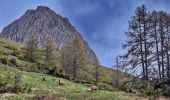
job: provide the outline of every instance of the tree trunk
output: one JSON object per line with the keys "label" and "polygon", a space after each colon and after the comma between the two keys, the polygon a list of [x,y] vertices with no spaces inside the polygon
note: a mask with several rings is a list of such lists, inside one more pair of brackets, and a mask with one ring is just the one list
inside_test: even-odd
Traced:
{"label": "tree trunk", "polygon": [[160,20],[160,26],[161,30],[160,28],[161,41],[161,56],[162,70],[162,79],[164,82],[164,76],[165,78],[164,73],[164,42],[163,31],[163,27],[162,20]]}
{"label": "tree trunk", "polygon": [[169,33],[168,24],[167,26],[167,38],[168,36],[166,48],[168,49],[166,51],[167,55],[166,53],[167,57],[167,77],[170,78],[169,67],[169,52],[168,54],[169,50],[169,36],[168,31]]}
{"label": "tree trunk", "polygon": [[76,61],[74,59],[73,66],[73,80],[76,81],[77,79],[76,80],[77,76],[77,72]]}
{"label": "tree trunk", "polygon": [[[140,48],[141,60],[143,73],[143,80],[146,80],[146,75],[144,62],[143,49],[142,36],[141,31],[141,27],[139,23],[139,29],[140,43]],[[140,18],[139,17],[139,19],[140,19]],[[139,22],[140,22],[140,21],[139,20]]]}
{"label": "tree trunk", "polygon": [[[144,23],[144,45],[145,53],[144,51],[145,55],[144,54],[145,58],[145,69],[146,77],[145,75],[146,79],[147,81],[148,79],[148,60],[147,59],[148,53],[147,48],[148,50],[147,46],[147,42],[146,35],[147,35],[146,30],[146,23]],[[145,21],[145,20],[144,19],[144,21]]]}
{"label": "tree trunk", "polygon": [[156,53],[157,59],[158,69],[159,79],[161,79],[161,67],[160,62],[159,51],[158,40],[158,36],[156,26],[156,22],[154,23],[155,27],[154,25],[155,38],[156,48]]}

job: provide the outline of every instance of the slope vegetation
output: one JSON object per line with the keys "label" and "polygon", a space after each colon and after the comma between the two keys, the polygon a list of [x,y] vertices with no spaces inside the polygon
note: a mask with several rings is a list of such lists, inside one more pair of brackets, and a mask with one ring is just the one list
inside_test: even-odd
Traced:
{"label": "slope vegetation", "polygon": [[[31,63],[27,61],[23,58],[23,55],[25,51],[24,46],[23,44],[17,43],[11,40],[0,37],[0,58],[5,58],[8,62],[9,64],[7,65],[12,66],[24,71],[35,72],[48,74],[50,69],[50,67],[46,66],[41,65],[43,64],[35,63]],[[113,79],[117,80],[116,79],[116,71],[110,68],[107,68],[103,66],[100,66],[99,69],[99,78],[101,82],[112,85]],[[94,76],[93,75],[94,66],[89,66],[91,65],[87,66],[86,65],[86,69],[78,70],[78,73],[87,75],[85,76],[88,78],[86,79],[93,80]],[[123,73],[124,72],[119,72],[119,80],[123,82],[128,81],[130,78]],[[12,58],[16,59],[16,64],[14,65],[10,63],[11,59],[14,59]],[[43,53],[42,52],[42,50],[39,50],[39,54]],[[58,65],[60,65],[59,62]],[[41,62],[43,62],[42,60]]]}
{"label": "slope vegetation", "polygon": [[[62,79],[64,82],[64,86],[59,86],[58,83],[59,78],[57,77],[49,76],[49,75],[32,72],[27,72],[18,70],[18,69],[1,64],[0,65],[0,76],[3,77],[8,74],[5,73],[15,74],[16,73],[21,73],[21,76],[22,84],[26,84],[26,86],[31,88],[31,92],[26,94],[20,93],[17,94],[9,93],[0,94],[0,98],[3,99],[19,99],[32,99],[43,95],[46,96],[50,95],[55,96],[55,98],[67,100],[85,100],[83,99],[92,100],[105,100],[103,99],[110,100],[132,100],[139,99],[141,98],[134,94],[132,94],[124,93],[124,92],[116,90],[112,91],[99,90],[99,91],[91,93],[90,90],[89,86],[84,84],[79,84],[68,80]],[[42,80],[42,77],[46,78],[44,79],[46,80]]]}

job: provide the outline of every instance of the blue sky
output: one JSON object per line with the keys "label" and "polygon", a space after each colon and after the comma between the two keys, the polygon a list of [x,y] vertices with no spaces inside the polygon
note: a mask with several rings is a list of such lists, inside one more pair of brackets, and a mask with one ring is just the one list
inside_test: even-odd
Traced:
{"label": "blue sky", "polygon": [[0,33],[4,27],[16,19],[23,15],[26,10],[29,9],[34,9],[39,5],[43,6],[47,6],[49,7],[56,12],[56,13],[68,18],[70,21],[83,36],[86,41],[87,41],[92,49],[96,54],[99,59],[101,64],[110,67],[114,65],[114,58],[119,55],[124,53],[124,51],[121,46],[122,42],[124,42],[126,38],[124,34],[124,33],[128,28],[128,21],[133,14],[134,14],[136,7],[145,4],[149,10],[161,10],[165,11],[170,12],[170,1],[166,0],[0,0]]}

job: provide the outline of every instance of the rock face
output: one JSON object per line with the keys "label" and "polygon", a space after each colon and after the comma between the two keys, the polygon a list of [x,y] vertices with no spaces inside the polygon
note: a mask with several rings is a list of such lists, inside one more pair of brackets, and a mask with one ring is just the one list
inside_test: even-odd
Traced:
{"label": "rock face", "polygon": [[46,36],[48,36],[52,37],[55,42],[56,49],[59,53],[62,49],[67,43],[68,42],[73,39],[73,34],[78,34],[79,38],[81,38],[81,45],[83,45],[85,53],[84,51],[83,54],[85,55],[85,59],[90,63],[92,63],[97,59],[96,56],[93,51],[89,48],[88,44],[84,41],[81,35],[70,23],[68,19],[61,16],[57,14],[49,8],[47,7],[42,6],[38,6],[37,9],[33,10],[27,10],[24,15],[7,26],[3,29],[1,34],[0,35],[1,36],[15,41],[18,42],[25,44],[27,40],[30,35],[36,35],[38,40],[39,40],[39,45],[42,49],[43,47]]}

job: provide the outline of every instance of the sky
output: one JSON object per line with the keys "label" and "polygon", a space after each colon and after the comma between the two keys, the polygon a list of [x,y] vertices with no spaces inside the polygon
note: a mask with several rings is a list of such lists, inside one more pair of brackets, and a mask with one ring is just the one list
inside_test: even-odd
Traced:
{"label": "sky", "polygon": [[95,53],[99,59],[100,63],[106,67],[110,67],[114,66],[115,58],[116,57],[126,52],[122,48],[122,43],[125,42],[126,38],[124,32],[128,30],[128,20],[134,15],[136,8],[137,7],[143,5],[141,4],[145,4],[149,11],[150,10],[155,10],[159,11],[162,10],[167,12],[170,13],[170,0],[0,0],[0,31],[1,33],[2,29],[16,19],[17,19],[23,15],[26,10],[31,9],[36,9],[37,6],[46,6],[50,8],[58,14],[68,18],[72,25],[76,27],[77,30],[81,33],[83,37],[88,43],[91,48]]}

